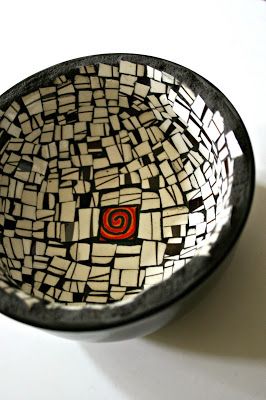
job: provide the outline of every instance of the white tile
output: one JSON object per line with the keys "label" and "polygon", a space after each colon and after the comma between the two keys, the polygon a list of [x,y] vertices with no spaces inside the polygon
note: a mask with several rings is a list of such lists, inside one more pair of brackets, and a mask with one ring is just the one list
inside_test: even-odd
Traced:
{"label": "white tile", "polygon": [[166,85],[163,83],[156,81],[152,79],[151,80],[151,86],[150,91],[153,93],[166,93]]}
{"label": "white tile", "polygon": [[74,272],[72,276],[73,281],[74,280],[83,281],[87,281],[90,271],[91,267],[89,266],[77,263],[75,267]]}
{"label": "white tile", "polygon": [[145,284],[148,285],[154,285],[161,282],[163,278],[163,274],[159,274],[161,275],[156,275],[150,276],[145,278]]}
{"label": "white tile", "polygon": [[113,130],[117,131],[120,130],[120,123],[118,118],[117,115],[113,115],[109,117],[111,125],[113,129]]}
{"label": "white tile", "polygon": [[90,250],[90,244],[86,243],[76,243],[72,245],[70,249],[70,253],[73,260],[78,261],[84,261],[89,260]]}
{"label": "white tile", "polygon": [[74,201],[70,202],[66,202],[62,203],[61,207],[61,211],[60,220],[64,222],[73,222],[75,218],[76,202]]}
{"label": "white tile", "polygon": [[114,268],[117,269],[139,269],[139,264],[140,260],[139,256],[131,256],[129,257],[116,257],[114,263]]}
{"label": "white tile", "polygon": [[146,85],[136,82],[134,92],[135,94],[144,98],[146,97],[149,91],[150,87]]}
{"label": "white tile", "polygon": [[205,105],[205,103],[203,99],[202,99],[200,95],[198,95],[193,103],[191,107],[192,109],[199,118],[201,118]]}
{"label": "white tile", "polygon": [[189,235],[191,236],[186,236],[184,246],[185,248],[189,248],[190,247],[195,246],[196,242],[196,235]]}
{"label": "white tile", "polygon": [[161,240],[161,213],[159,212],[152,212],[152,235],[151,239],[156,240]]}
{"label": "white tile", "polygon": [[139,157],[141,157],[148,154],[152,152],[150,145],[148,141],[144,141],[146,142],[143,142],[136,146],[135,149]]}
{"label": "white tile", "polygon": [[112,146],[106,147],[106,151],[111,164],[123,163],[123,159],[121,154],[118,148],[118,146],[114,145]]}
{"label": "white tile", "polygon": [[188,152],[189,150],[182,137],[180,133],[177,133],[172,136],[171,135],[171,140],[172,140],[178,152],[181,154]]}
{"label": "white tile", "polygon": [[110,65],[105,64],[101,63],[100,62],[99,67],[98,75],[104,77],[112,77],[112,66]]}
{"label": "white tile", "polygon": [[116,254],[140,254],[141,250],[141,245],[118,245],[116,250]]}
{"label": "white tile", "polygon": [[174,112],[179,116],[182,121],[187,122],[189,118],[190,111],[185,107],[179,103],[180,102],[175,101],[173,107]]}
{"label": "white tile", "polygon": [[166,248],[166,244],[164,243],[159,242],[157,246],[157,265],[160,265],[163,261],[164,256]]}
{"label": "white tile", "polygon": [[199,142],[200,140],[199,135],[201,130],[199,126],[191,119],[189,119],[188,124],[188,128],[189,134],[190,132],[192,136]]}
{"label": "white tile", "polygon": [[119,64],[119,72],[123,74],[136,75],[136,65],[137,64],[126,61],[121,60]]}
{"label": "white tile", "polygon": [[203,173],[202,172],[200,167],[198,167],[195,171],[194,173],[198,183],[200,187],[204,185],[206,181]]}
{"label": "white tile", "polygon": [[187,224],[188,222],[188,214],[178,214],[180,215],[176,215],[168,217],[163,218],[163,225],[164,227],[180,225]]}
{"label": "white tile", "polygon": [[200,189],[201,189],[202,197],[204,199],[211,195],[212,193],[212,192],[209,182],[207,182],[203,185],[202,185]]}
{"label": "white tile", "polygon": [[176,204],[174,200],[166,188],[163,188],[159,190],[160,198],[161,198],[162,208],[171,207],[171,206],[175,206]]}
{"label": "white tile", "polygon": [[143,240],[140,261],[140,266],[146,266],[157,265],[157,258],[156,249],[157,245],[156,242],[148,241]]}
{"label": "white tile", "polygon": [[219,152],[219,157],[221,161],[225,160],[229,154],[229,152],[226,146]]}
{"label": "white tile", "polygon": [[221,133],[224,131],[224,120],[219,111],[216,111],[213,116],[213,120],[215,124]]}
{"label": "white tile", "polygon": [[110,257],[114,256],[116,249],[117,245],[116,244],[104,243],[93,243],[92,250],[92,255],[97,256],[110,256]]}
{"label": "white tile", "polygon": [[168,156],[171,161],[173,161],[178,158],[180,154],[179,153],[171,144],[169,141],[164,141],[162,144],[164,149]]}
{"label": "white tile", "polygon": [[211,121],[208,127],[205,127],[205,130],[208,137],[214,142],[215,142],[219,139],[220,135],[220,133],[213,121]]}
{"label": "white tile", "polygon": [[121,277],[121,285],[124,286],[137,287],[138,285],[138,277],[139,271],[137,270],[122,270]]}
{"label": "white tile", "polygon": [[204,222],[204,217],[203,213],[197,212],[193,212],[195,213],[190,213],[189,216],[189,225],[192,226],[196,226],[196,225],[201,223]]}
{"label": "white tile", "polygon": [[211,207],[216,205],[215,199],[214,198],[212,194],[211,196],[210,196],[206,199],[204,201],[204,205],[206,209],[206,210]]}
{"label": "white tile", "polygon": [[243,154],[241,149],[236,139],[233,131],[230,131],[225,135],[229,151],[232,158],[236,158],[242,156]]}

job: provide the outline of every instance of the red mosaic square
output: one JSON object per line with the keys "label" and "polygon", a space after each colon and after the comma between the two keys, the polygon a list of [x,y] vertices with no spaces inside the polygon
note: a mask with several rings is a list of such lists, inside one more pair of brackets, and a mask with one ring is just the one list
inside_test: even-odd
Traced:
{"label": "red mosaic square", "polygon": [[135,239],[136,235],[137,227],[137,206],[120,206],[118,207],[108,207],[104,209],[101,216],[100,227],[100,241],[116,241],[131,240]]}

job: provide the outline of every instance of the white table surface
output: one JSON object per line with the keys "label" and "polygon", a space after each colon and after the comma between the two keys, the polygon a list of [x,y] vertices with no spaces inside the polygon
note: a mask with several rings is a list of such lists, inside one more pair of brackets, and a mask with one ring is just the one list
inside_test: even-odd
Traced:
{"label": "white table surface", "polygon": [[109,52],[132,52],[154,55],[180,63],[200,73],[220,88],[236,107],[248,129],[254,149],[257,167],[257,187],[253,208],[232,264],[212,292],[187,315],[150,336],[120,343],[102,344],[78,343],[61,339],[0,316],[0,398],[4,400],[85,399],[130,399],[231,400],[266,399],[265,363],[266,247],[265,223],[266,177],[266,2],[262,0],[198,1],[143,1],[102,0],[96,1],[62,1],[48,0],[40,2],[10,0],[1,3],[1,38],[0,89],[1,93],[22,79],[46,67],[65,60],[85,55]]}

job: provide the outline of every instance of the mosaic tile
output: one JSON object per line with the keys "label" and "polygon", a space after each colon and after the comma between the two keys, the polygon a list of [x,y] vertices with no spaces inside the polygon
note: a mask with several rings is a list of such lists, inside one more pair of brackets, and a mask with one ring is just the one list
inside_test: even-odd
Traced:
{"label": "mosaic tile", "polygon": [[197,254],[207,254],[210,245],[230,218],[230,195],[235,158],[241,156],[242,151],[232,131],[226,132],[223,117],[218,110],[209,109],[203,98],[177,79],[167,73],[150,67],[122,60],[116,65],[101,64],[84,66],[68,74],[59,76],[52,82],[17,99],[6,110],[0,111],[0,226],[1,232],[0,251],[1,255],[0,272],[4,279],[24,291],[23,296],[32,295],[39,299],[66,304],[77,303],[104,304],[131,299],[140,292],[170,277]]}

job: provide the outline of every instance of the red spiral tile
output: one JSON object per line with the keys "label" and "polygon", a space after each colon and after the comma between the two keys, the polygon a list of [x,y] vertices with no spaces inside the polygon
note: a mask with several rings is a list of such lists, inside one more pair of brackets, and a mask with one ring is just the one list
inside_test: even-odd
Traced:
{"label": "red spiral tile", "polygon": [[102,214],[101,220],[100,231],[100,241],[111,241],[132,240],[135,238],[137,227],[137,206],[121,206],[119,207],[109,207],[105,208]]}

